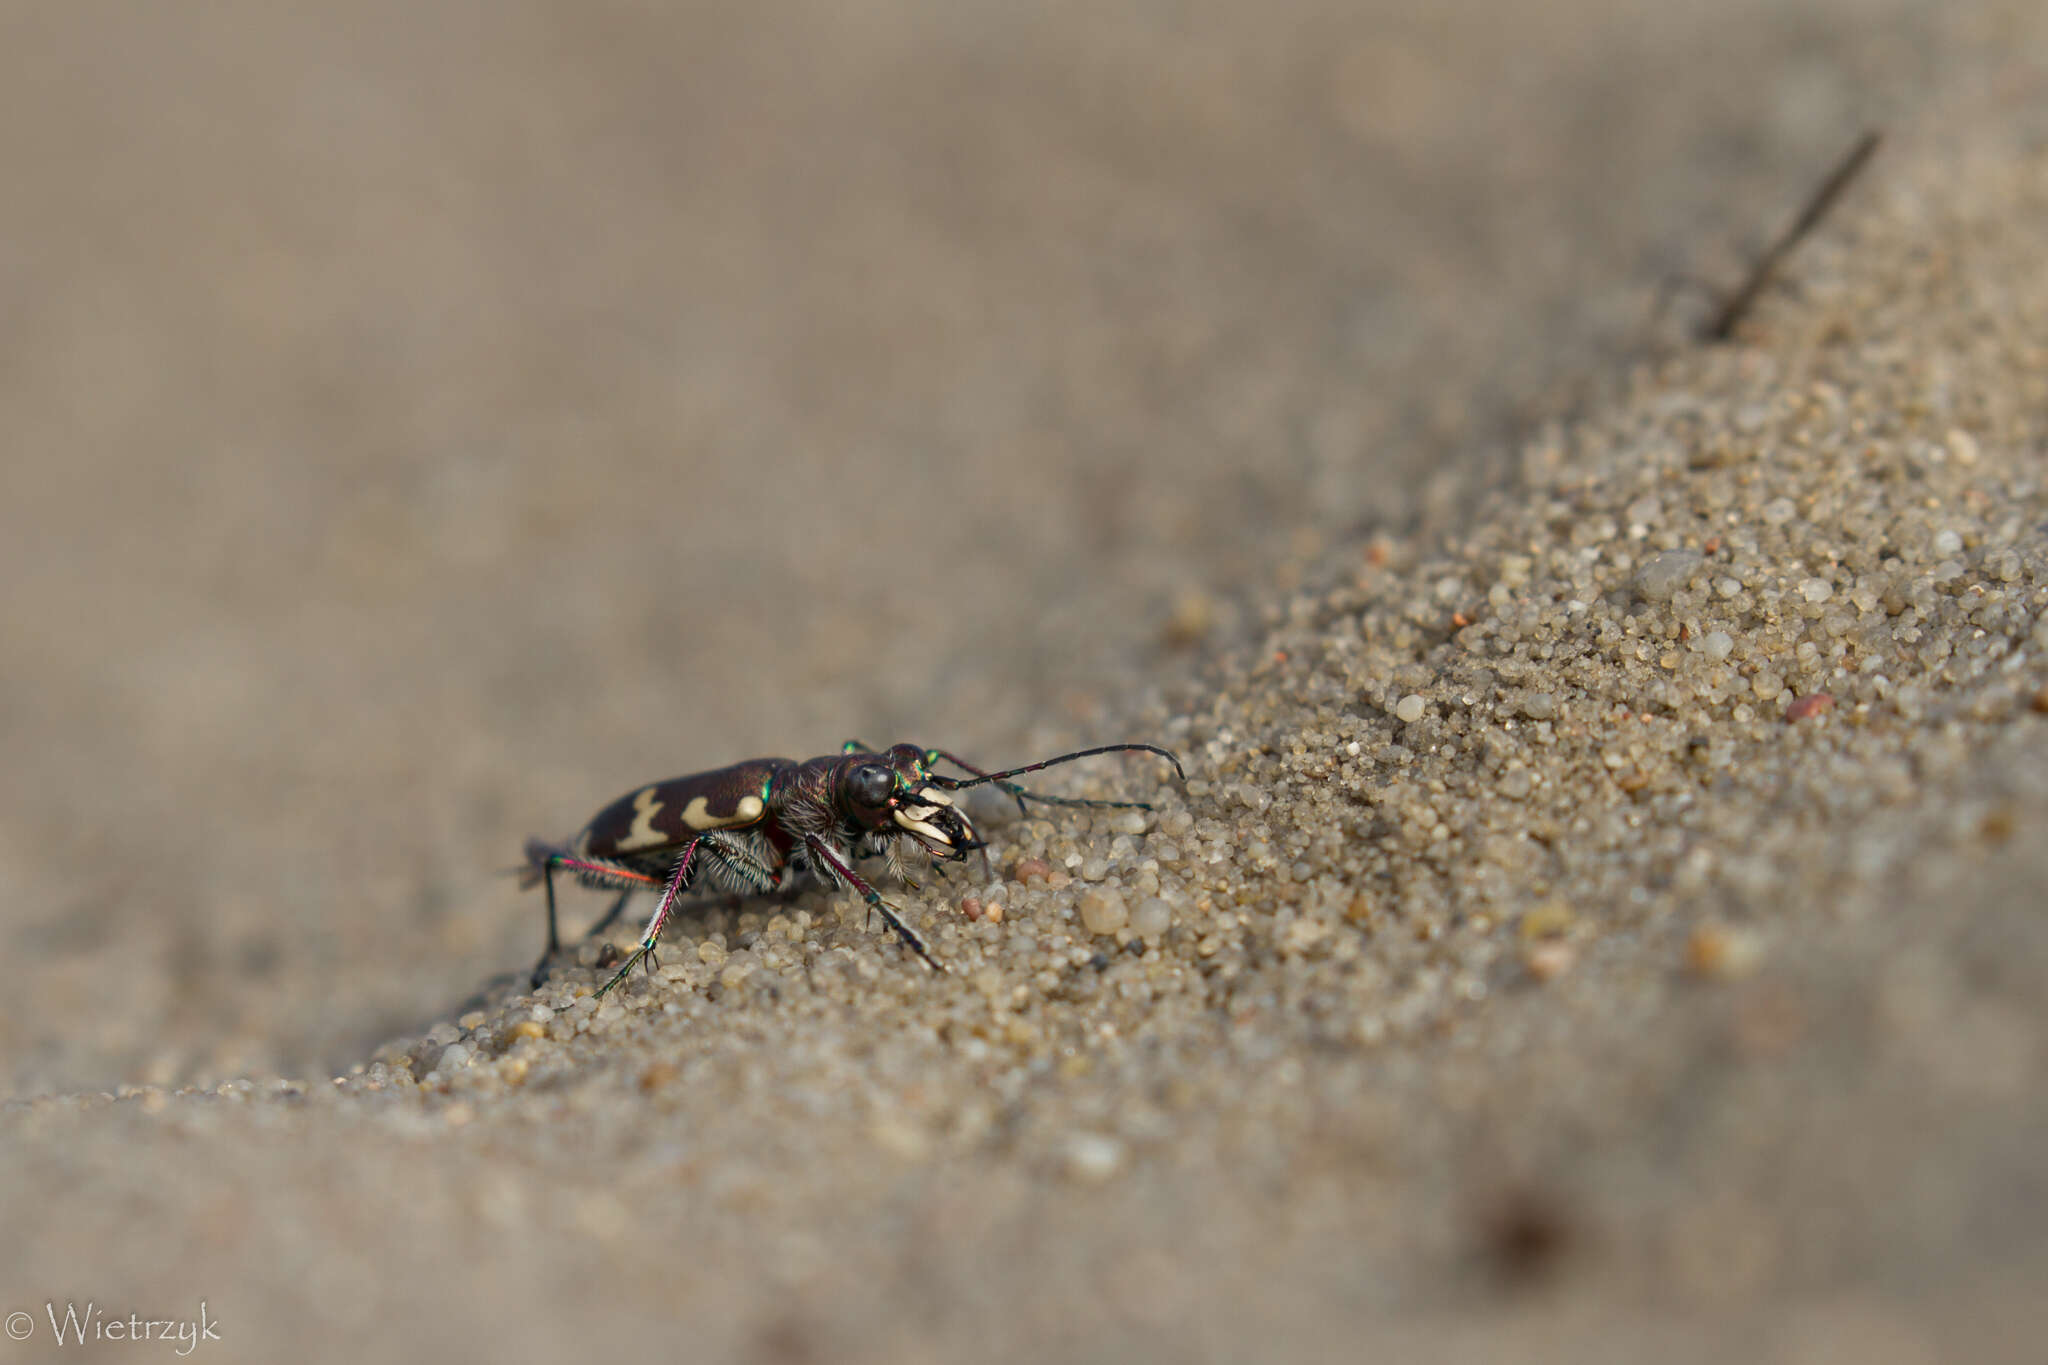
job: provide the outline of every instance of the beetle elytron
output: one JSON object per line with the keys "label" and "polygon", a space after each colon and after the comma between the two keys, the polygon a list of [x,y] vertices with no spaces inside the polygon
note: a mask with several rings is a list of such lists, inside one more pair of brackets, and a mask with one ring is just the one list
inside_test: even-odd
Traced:
{"label": "beetle elytron", "polygon": [[[1028,791],[1006,779],[1089,756],[1126,750],[1161,755],[1185,781],[1180,761],[1166,749],[1134,742],[1087,749],[1001,772],[985,772],[941,750],[900,743],[878,753],[850,740],[840,754],[801,761],[768,757],[644,786],[604,808],[567,844],[529,839],[520,884],[547,887],[548,946],[531,979],[537,987],[560,949],[552,878],[558,868],[593,888],[620,890],[619,898],[590,933],[609,928],[634,892],[660,890],[660,899],[635,949],[597,994],[602,997],[652,954],[684,891],[706,887],[739,894],[761,894],[781,887],[792,869],[804,870],[828,885],[852,888],[929,969],[944,970],[920,937],[853,867],[858,858],[882,856],[900,877],[899,846],[905,839],[937,860],[958,861],[986,847],[950,793],[995,782],[1024,810],[1028,801],[1065,806],[1150,809],[1148,803],[1067,799]],[[960,779],[932,771],[942,760],[972,776]]]}

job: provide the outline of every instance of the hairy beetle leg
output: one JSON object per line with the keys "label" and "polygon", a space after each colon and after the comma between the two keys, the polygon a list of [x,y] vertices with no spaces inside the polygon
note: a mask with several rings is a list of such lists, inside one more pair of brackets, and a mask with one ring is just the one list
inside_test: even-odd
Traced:
{"label": "hairy beetle leg", "polygon": [[639,944],[594,996],[600,998],[622,983],[636,966],[644,963],[649,974],[656,968],[654,951],[683,891],[691,885],[700,849],[704,863],[721,865],[734,870],[754,883],[757,893],[779,889],[777,873],[756,861],[744,848],[723,835],[712,833],[687,842],[663,889],[662,896],[641,937]]}
{"label": "hairy beetle leg", "polygon": [[883,898],[849,866],[834,855],[819,837],[814,834],[806,836],[805,844],[821,869],[829,869],[838,878],[861,894],[871,913],[879,913],[885,922],[904,944],[912,950],[928,969],[940,972],[948,970],[930,952],[924,941],[901,917],[893,906]]}
{"label": "hairy beetle leg", "polygon": [[652,953],[672,913],[674,905],[688,881],[700,840],[694,839],[685,845],[663,889],[661,898],[643,933],[639,944],[617,971],[595,994],[595,998],[601,998],[620,984],[643,959],[649,960],[651,972]]}

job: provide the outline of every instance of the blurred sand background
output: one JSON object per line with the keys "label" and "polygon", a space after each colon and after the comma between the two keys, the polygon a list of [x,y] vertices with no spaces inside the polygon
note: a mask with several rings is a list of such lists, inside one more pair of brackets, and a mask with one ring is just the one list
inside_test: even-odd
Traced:
{"label": "blurred sand background", "polygon": [[[9,1107],[3,1311],[68,1297],[221,1319],[220,1358],[534,1358],[590,1348],[717,1358],[1244,1358],[1337,1345],[1372,1354],[1814,1359],[2038,1358],[2048,1165],[2041,1157],[2039,686],[2047,22],[2032,3],[1473,4],[1431,6],[835,6],[95,4],[0,7],[0,728],[0,924],[16,983],[0,1032]],[[1759,850],[1737,892],[1708,876],[1645,919],[1634,867],[1589,835],[1585,880],[1402,900],[1399,818],[1277,860],[1252,785],[1319,832],[1335,776],[1283,787],[1258,764],[1332,725],[1287,668],[1401,601],[1483,607],[1487,585],[1438,594],[1440,568],[1565,516],[1628,537],[1623,468],[1688,478],[1718,434],[1779,458],[1773,424],[1824,370],[1845,450],[1882,443],[1892,487],[1955,510],[1956,554],[1925,557],[2009,603],[1993,621],[1930,610],[1888,675],[1918,700],[1842,687],[1842,739],[1783,747],[1771,791],[1875,790],[1888,808],[1778,806],[1726,778],[1700,801],[1750,815],[1697,831],[1709,851]],[[782,995],[712,975],[656,981],[604,1027],[517,1033],[540,910],[503,875],[527,834],[561,835],[633,784],[761,753],[826,753],[851,734],[1021,762],[1070,745],[1161,736],[1190,751],[1202,789],[1168,799],[1238,859],[1151,877],[1180,918],[1131,968],[1205,974],[1177,1011],[1046,987],[1024,1034],[975,1035],[937,984],[813,897],[814,945],[872,972]],[[1881,157],[1735,346],[1700,352],[1685,337],[1724,287],[1861,128],[1889,130]],[[1394,699],[1456,690],[1419,644],[1405,673],[1331,667],[1369,750],[1345,777],[1369,805],[1442,745],[1401,741]],[[1318,956],[1286,936],[1341,884],[1380,908],[1346,916],[1339,1027],[1319,1013]],[[1785,494],[1818,523],[1871,469],[1787,458]],[[1082,881],[1020,888],[1007,934],[1071,935]],[[1000,836],[1081,868],[1117,831],[1086,820]],[[1701,709],[1702,744],[1762,755],[1781,706],[1757,688],[1757,723]],[[1528,722],[1527,696],[1602,695],[1557,655],[1499,704]],[[1841,597],[1904,580],[1917,554],[1842,570]],[[1839,871],[1873,833],[1911,858],[1861,882]],[[2013,649],[1981,676],[1952,663],[2004,630]],[[1816,572],[1766,538],[1758,572]],[[1641,839],[1690,817],[1645,807]],[[1091,768],[1104,793],[1152,778]],[[1208,925],[1226,885],[1244,922]]]}

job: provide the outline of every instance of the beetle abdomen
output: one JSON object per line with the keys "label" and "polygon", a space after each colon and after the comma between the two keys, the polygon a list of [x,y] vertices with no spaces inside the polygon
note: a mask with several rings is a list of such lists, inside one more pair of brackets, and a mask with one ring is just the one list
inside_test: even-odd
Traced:
{"label": "beetle abdomen", "polygon": [[758,825],[766,818],[775,781],[780,774],[797,766],[787,759],[758,759],[721,769],[644,786],[611,804],[595,816],[577,840],[580,850],[590,857],[626,859],[680,848],[691,839],[716,831],[742,830]]}

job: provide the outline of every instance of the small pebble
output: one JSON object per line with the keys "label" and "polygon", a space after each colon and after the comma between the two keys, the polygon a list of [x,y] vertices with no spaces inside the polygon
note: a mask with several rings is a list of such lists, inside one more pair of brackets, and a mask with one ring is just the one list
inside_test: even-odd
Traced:
{"label": "small pebble", "polygon": [[1536,944],[1525,954],[1524,965],[1530,976],[1539,983],[1551,981],[1568,971],[1575,962],[1577,952],[1570,944],[1553,940]]}
{"label": "small pebble", "polygon": [[1719,660],[1727,658],[1732,651],[1734,641],[1727,631],[1714,630],[1700,638],[1700,651],[1710,659]]}
{"label": "small pebble", "polygon": [[1521,709],[1524,716],[1533,720],[1548,720],[1556,715],[1556,702],[1554,696],[1546,691],[1529,694],[1522,702]]}
{"label": "small pebble", "polygon": [[1091,934],[1112,934],[1126,925],[1128,914],[1123,897],[1115,891],[1103,889],[1092,889],[1080,897],[1078,906],[1083,924]]}
{"label": "small pebble", "polygon": [[1572,908],[1563,902],[1553,901],[1533,908],[1522,916],[1518,927],[1521,937],[1528,941],[1561,937],[1574,927],[1577,917]]}
{"label": "small pebble", "polygon": [[1426,712],[1426,703],[1420,695],[1410,694],[1400,699],[1394,709],[1395,717],[1405,723],[1411,724],[1421,720]]}
{"label": "small pebble", "polygon": [[1703,557],[1698,551],[1687,549],[1671,549],[1649,557],[1635,572],[1635,588],[1645,600],[1655,602],[1668,601],[1687,585],[1703,564]]}
{"label": "small pebble", "polygon": [[1176,600],[1162,631],[1166,644],[1183,648],[1198,643],[1209,633],[1216,619],[1216,609],[1210,598],[1201,592],[1191,590],[1182,593]]}
{"label": "small pebble", "polygon": [[1691,971],[1700,976],[1715,979],[1735,979],[1750,974],[1761,961],[1762,949],[1754,934],[1725,926],[1705,925],[1694,930],[1687,943],[1686,964]]}
{"label": "small pebble", "polygon": [[1027,858],[1019,861],[1012,870],[1013,879],[1028,886],[1035,881],[1043,883],[1051,877],[1053,869],[1046,860],[1038,858]]}
{"label": "small pebble", "polygon": [[1822,714],[1834,707],[1835,699],[1831,694],[1820,692],[1798,697],[1786,706],[1785,719],[1789,722],[1795,722]]}
{"label": "small pebble", "polygon": [[877,1120],[871,1128],[871,1135],[878,1146],[904,1160],[914,1162],[927,1159],[931,1141],[924,1131],[906,1118],[891,1116]]}
{"label": "small pebble", "polygon": [[1112,1138],[1094,1134],[1077,1134],[1069,1138],[1065,1151],[1065,1165],[1068,1176],[1085,1183],[1100,1183],[1115,1175],[1125,1160],[1125,1150],[1122,1143]]}
{"label": "small pebble", "polygon": [[1826,579],[1811,577],[1804,580],[1799,587],[1800,594],[1806,602],[1818,604],[1827,601],[1832,595],[1833,587]]}
{"label": "small pebble", "polygon": [[1140,902],[1132,916],[1132,929],[1147,942],[1155,942],[1164,936],[1171,924],[1172,912],[1170,904],[1162,897],[1151,897]]}

